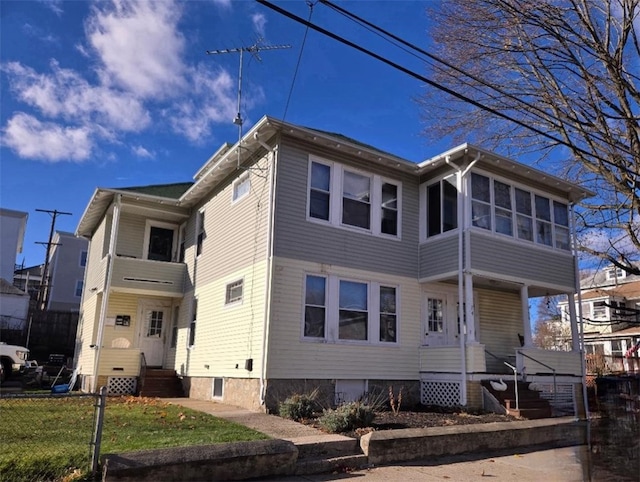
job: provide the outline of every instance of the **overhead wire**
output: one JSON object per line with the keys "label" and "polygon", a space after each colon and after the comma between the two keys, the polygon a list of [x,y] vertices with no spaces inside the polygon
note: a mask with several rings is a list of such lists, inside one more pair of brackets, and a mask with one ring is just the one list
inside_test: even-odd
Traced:
{"label": "overhead wire", "polygon": [[411,70],[347,39],[310,22],[266,0],[257,0],[255,1],[285,16],[341,43],[370,56],[410,76],[442,91],[456,98],[488,112],[496,116],[509,121],[557,143],[565,146],[590,158],[596,159],[608,165],[618,168],[620,167],[612,162],[582,148],[542,130],[530,125],[523,121],[510,116],[465,95],[457,92],[441,84]]}
{"label": "overhead wire", "polygon": [[[297,61],[294,72],[290,89],[288,95],[282,119],[284,121],[286,117],[288,110],[294,87],[296,80],[305,46],[309,28],[310,27],[306,26]],[[308,1],[306,2],[309,7],[309,15],[307,21],[311,21],[312,16],[314,7],[317,2]]]}
{"label": "overhead wire", "polygon": [[[447,67],[507,98],[511,99],[527,109],[527,114],[532,114],[539,119],[546,121],[553,120],[553,127],[557,129],[561,127],[563,123],[557,116],[505,90],[500,87],[474,75],[434,54],[433,54],[402,38],[328,0],[317,0],[322,4],[328,7],[369,31],[377,35],[408,54],[426,62],[427,60],[401,46],[403,45],[414,51],[419,53],[434,61]],[[620,150],[627,154],[634,156],[631,151],[600,136],[593,131],[589,136],[602,143]],[[470,87],[481,92],[486,92],[471,84],[464,82]],[[441,71],[445,71],[436,64],[427,62],[435,68]],[[573,121],[578,121],[574,117]]]}

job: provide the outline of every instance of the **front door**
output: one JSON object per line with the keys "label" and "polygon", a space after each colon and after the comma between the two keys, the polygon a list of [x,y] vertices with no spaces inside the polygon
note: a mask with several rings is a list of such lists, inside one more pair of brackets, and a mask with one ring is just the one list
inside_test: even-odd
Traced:
{"label": "front door", "polygon": [[424,345],[429,346],[437,346],[452,345],[457,342],[458,329],[457,324],[457,304],[455,295],[444,292],[425,292],[423,300],[423,330],[424,334],[423,341]]}
{"label": "front door", "polygon": [[165,334],[169,324],[170,304],[161,302],[145,300],[141,302],[139,325],[139,347],[145,356],[146,365],[149,366],[159,367],[163,365]]}

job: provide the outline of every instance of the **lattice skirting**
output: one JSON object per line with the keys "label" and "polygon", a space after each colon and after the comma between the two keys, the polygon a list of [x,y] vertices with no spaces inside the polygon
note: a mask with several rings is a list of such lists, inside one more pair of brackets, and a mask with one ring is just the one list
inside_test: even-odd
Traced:
{"label": "lattice skirting", "polygon": [[421,380],[421,403],[425,405],[433,405],[449,407],[460,406],[460,382],[448,381],[435,381]]}
{"label": "lattice skirting", "polygon": [[130,394],[132,395],[136,393],[137,385],[137,377],[109,377],[107,386],[109,395],[125,395]]}

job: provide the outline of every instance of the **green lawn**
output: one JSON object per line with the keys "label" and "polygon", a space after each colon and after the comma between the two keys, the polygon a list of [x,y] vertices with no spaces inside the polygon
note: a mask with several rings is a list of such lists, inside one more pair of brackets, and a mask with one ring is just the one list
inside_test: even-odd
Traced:
{"label": "green lawn", "polygon": [[[77,476],[86,475],[90,459],[90,444],[93,428],[94,400],[90,398],[0,399],[0,481],[72,480],[74,471]],[[266,435],[231,422],[154,399],[131,397],[107,398],[101,454],[146,449],[268,439]]]}

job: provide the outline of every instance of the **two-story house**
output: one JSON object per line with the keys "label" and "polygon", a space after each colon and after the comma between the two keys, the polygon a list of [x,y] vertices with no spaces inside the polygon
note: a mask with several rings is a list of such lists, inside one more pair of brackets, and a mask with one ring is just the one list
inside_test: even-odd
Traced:
{"label": "two-story house", "polygon": [[522,164],[466,144],[417,164],[342,136],[263,117],[236,145],[223,145],[194,176],[194,183],[95,190],[75,233],[90,240],[76,359],[86,391],[106,384],[112,392],[135,391],[140,375],[155,366],[176,370],[188,397],[218,400],[255,409],[273,408],[288,395],[318,388],[330,403],[394,386],[408,402],[482,407],[484,381],[507,378],[505,361],[543,388],[553,387],[550,366],[555,372],[556,389],[562,385],[575,404],[581,404],[582,373],[576,317],[572,309],[572,352],[539,351],[532,345],[528,303],[531,297],[576,293],[576,260],[572,252],[572,213],[574,204],[592,193],[578,186]]}
{"label": "two-story house", "polygon": [[[582,322],[588,373],[593,374],[620,373],[635,373],[640,371],[640,276],[628,274],[620,268],[612,265],[590,272],[585,271],[580,282],[581,289],[579,299],[574,300]],[[563,300],[558,305],[565,323],[569,323],[568,302]]]}
{"label": "two-story house", "polygon": [[45,292],[43,298],[43,303],[47,310],[54,311],[67,311],[78,312],[83,289],[84,275],[88,253],[88,243],[85,238],[77,237],[72,233],[61,231],[56,231],[53,236],[48,268],[49,272],[48,281],[45,285]]}
{"label": "two-story house", "polygon": [[17,255],[22,252],[28,213],[4,208],[0,208],[0,330],[20,330],[26,326],[29,303],[29,294],[13,285],[13,275],[16,265]]}

